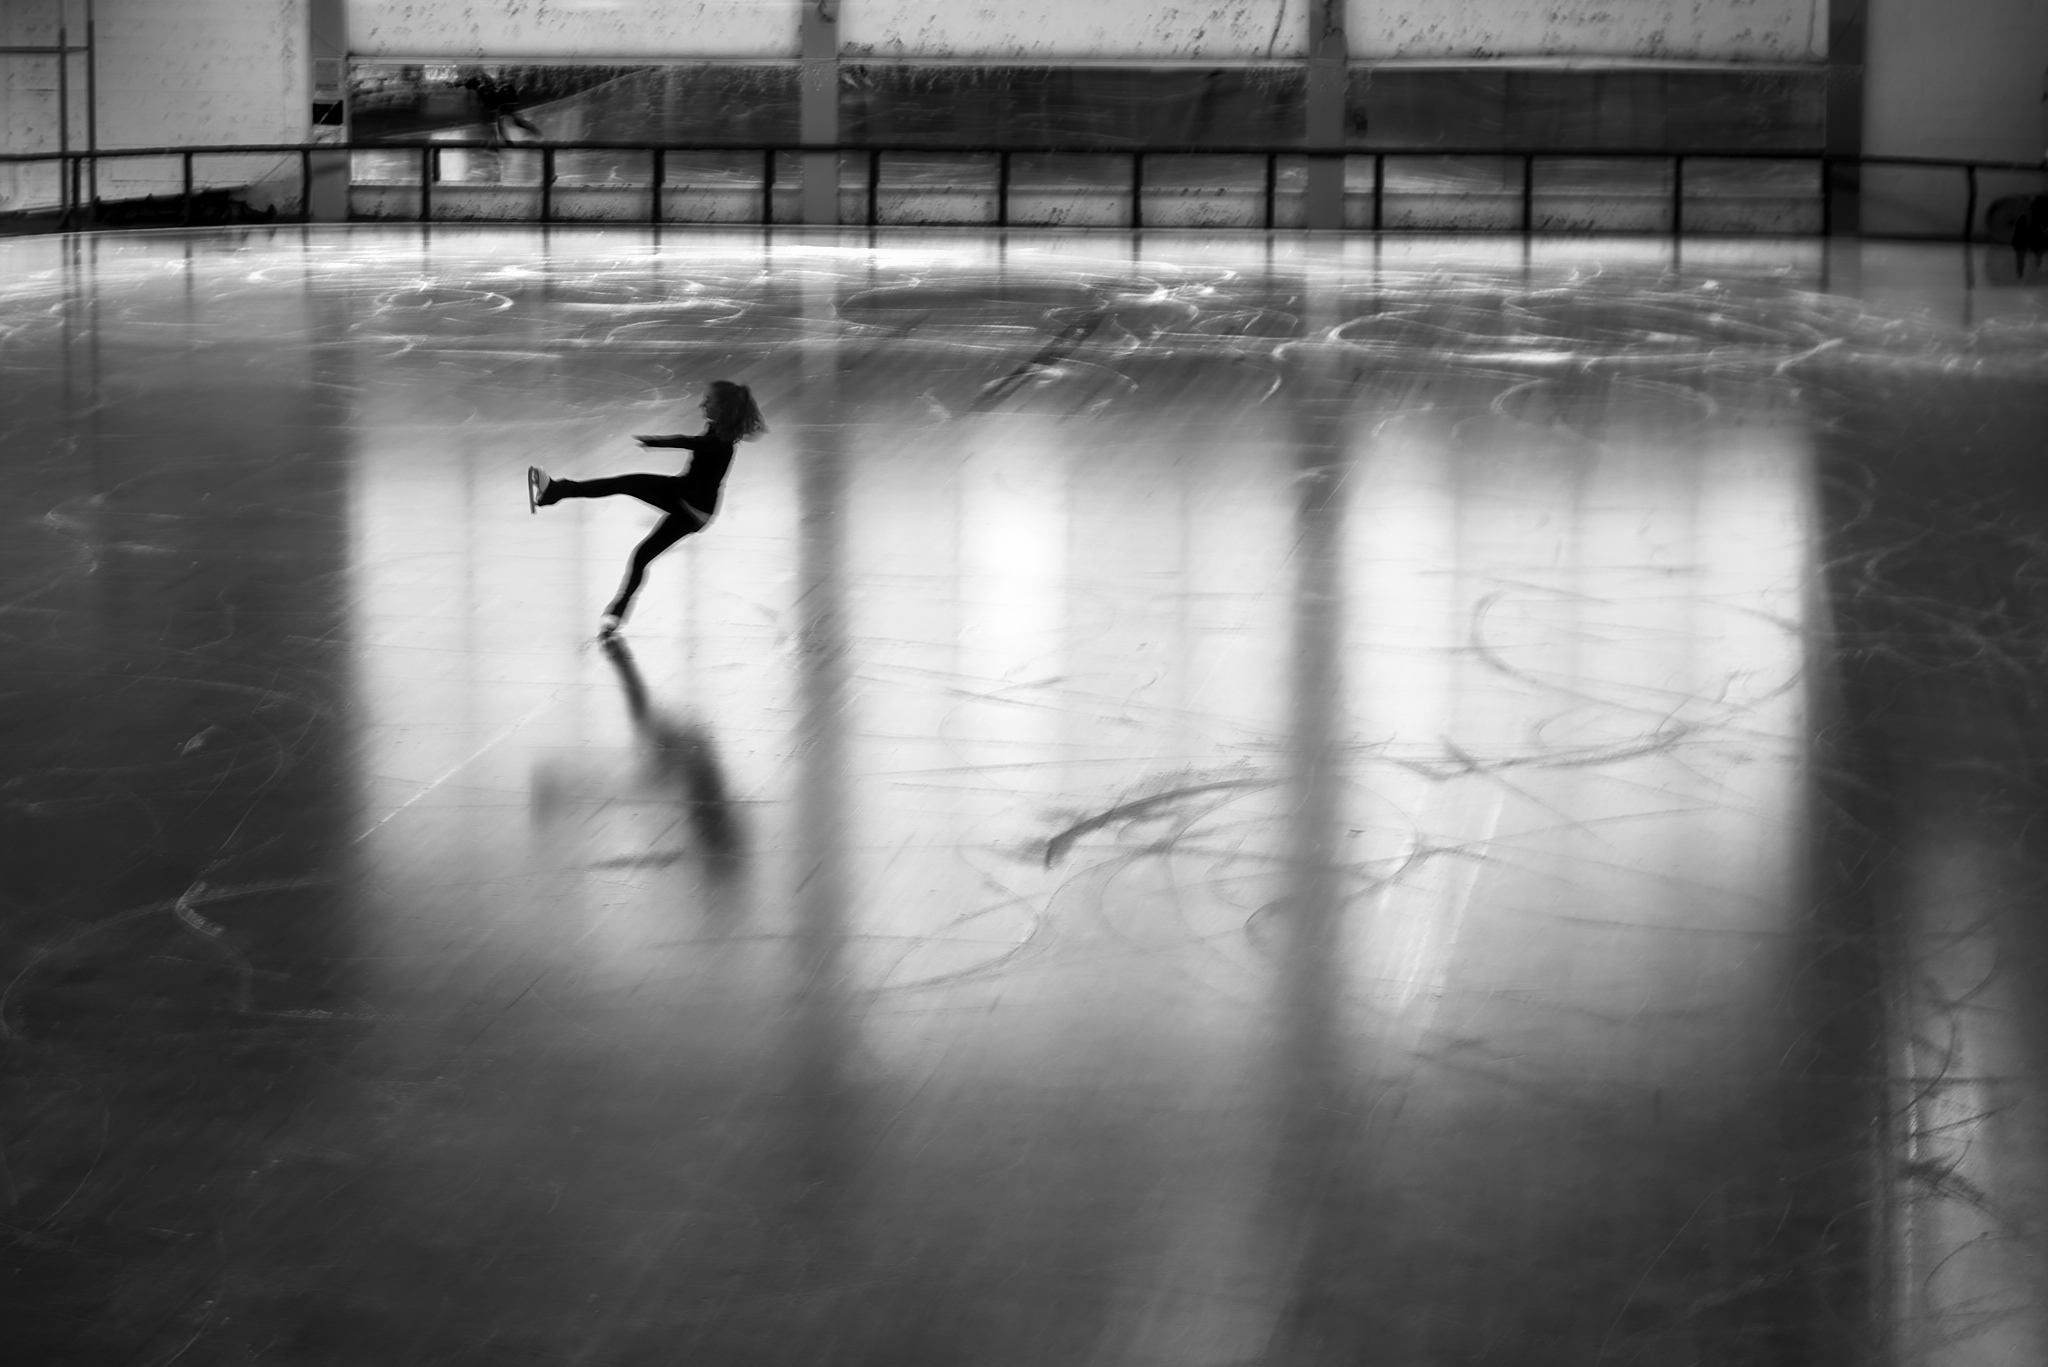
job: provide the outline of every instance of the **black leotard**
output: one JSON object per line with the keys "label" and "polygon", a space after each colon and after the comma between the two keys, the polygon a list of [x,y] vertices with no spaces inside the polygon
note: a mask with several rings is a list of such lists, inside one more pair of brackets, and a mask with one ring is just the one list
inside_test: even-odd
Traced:
{"label": "black leotard", "polygon": [[679,494],[682,501],[707,517],[716,512],[722,486],[734,456],[734,445],[708,431],[696,436],[681,435],[662,438],[648,444],[683,448],[694,452],[689,468],[680,476]]}

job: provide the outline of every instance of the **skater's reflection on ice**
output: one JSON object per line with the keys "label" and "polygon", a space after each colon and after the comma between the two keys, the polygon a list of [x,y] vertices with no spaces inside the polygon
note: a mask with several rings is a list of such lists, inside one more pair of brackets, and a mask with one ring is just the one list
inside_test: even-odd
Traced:
{"label": "skater's reflection on ice", "polygon": [[633,726],[644,747],[650,775],[660,786],[674,789],[682,801],[688,825],[702,851],[704,867],[713,878],[723,881],[735,876],[744,858],[743,836],[729,792],[725,772],[709,732],[702,724],[673,717],[651,706],[648,690],[632,655],[624,641],[613,635],[602,640],[602,649],[619,676]]}
{"label": "skater's reflection on ice", "polygon": [[619,681],[634,742],[630,751],[610,750],[611,758],[600,760],[557,758],[543,762],[532,774],[530,810],[536,833],[558,867],[607,876],[634,870],[661,871],[664,879],[682,878],[677,892],[718,921],[742,915],[747,896],[748,838],[725,766],[710,728],[694,717],[655,701],[636,661],[624,642],[612,636],[600,644]]}

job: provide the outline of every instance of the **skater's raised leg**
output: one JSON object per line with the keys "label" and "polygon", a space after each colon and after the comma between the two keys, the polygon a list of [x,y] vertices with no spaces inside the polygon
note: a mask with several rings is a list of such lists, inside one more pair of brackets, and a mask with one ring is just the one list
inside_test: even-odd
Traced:
{"label": "skater's raised leg", "polygon": [[622,494],[636,498],[666,513],[675,513],[681,481],[677,477],[640,473],[586,480],[549,478],[542,473],[543,487],[535,499],[539,506],[548,506],[563,499],[580,498],[599,498]]}

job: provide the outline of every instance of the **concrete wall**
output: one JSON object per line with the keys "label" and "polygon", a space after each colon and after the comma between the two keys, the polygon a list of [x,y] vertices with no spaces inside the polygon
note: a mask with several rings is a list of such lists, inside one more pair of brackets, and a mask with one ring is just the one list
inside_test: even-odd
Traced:
{"label": "concrete wall", "polygon": [[[1348,0],[1346,23],[1353,57],[1478,59],[1502,57],[1584,55],[1726,60],[1811,61],[1825,57],[1825,0],[1424,0]],[[1006,0],[844,0],[840,31],[849,56],[1065,58],[1071,57],[1226,58],[1293,58],[1307,54],[1310,0]]]}
{"label": "concrete wall", "polygon": [[355,56],[469,59],[638,57],[793,57],[798,55],[798,0],[494,0],[490,3],[437,3],[433,0],[348,0],[351,46]]}
{"label": "concrete wall", "polygon": [[[307,0],[96,0],[97,134],[102,149],[190,143],[213,144],[299,142],[308,135],[310,70],[306,58]],[[0,109],[8,151],[57,150],[55,59],[5,58],[0,71]],[[172,162],[160,161],[103,164],[98,187],[103,198],[120,198],[181,188],[182,174]],[[0,4],[0,33],[7,42],[53,43],[56,35],[59,0],[7,0]],[[297,171],[273,158],[202,162],[194,177],[196,185],[240,185]],[[0,211],[45,207],[57,201],[54,173],[0,173]],[[71,146],[86,146],[85,60],[71,62]],[[70,41],[82,45],[86,33],[84,0],[63,0]]]}
{"label": "concrete wall", "polygon": [[1867,153],[2035,161],[2044,154],[2043,74],[2048,72],[2048,0],[1869,0],[1869,46],[1866,81],[1865,145]]}
{"label": "concrete wall", "polygon": [[[0,56],[0,152],[31,152],[55,145],[55,64],[44,57]],[[53,177],[34,168],[0,164],[0,214],[16,211],[55,196]],[[0,45],[53,43],[54,34],[21,4],[0,5]]]}
{"label": "concrete wall", "polygon": [[1310,0],[846,0],[841,7],[840,30],[843,50],[848,57],[985,57],[1011,59],[1067,59],[1079,57],[1139,57],[1155,59],[1302,58],[1308,50]]}
{"label": "concrete wall", "polygon": [[[309,71],[305,63],[306,0],[96,0],[98,143],[103,147],[163,145],[174,142],[231,143],[297,141],[307,132]],[[0,135],[9,151],[54,151],[58,148],[56,59],[39,57],[0,57]],[[0,0],[0,43],[55,44],[57,36],[59,0]],[[75,56],[70,62],[70,143],[77,149],[86,145],[86,62]],[[84,0],[63,0],[69,41],[82,46],[86,33]]]}
{"label": "concrete wall", "polygon": [[[2048,3],[2043,0],[1869,0],[1869,34],[1866,70],[1864,147],[1865,153],[2038,163],[2048,151],[2048,106],[2041,101],[2048,76]],[[1971,210],[1965,180],[1956,172],[1867,166],[1862,175],[1862,231],[1873,235],[1944,236],[1957,233]],[[2048,190],[2048,174],[1981,172],[1972,228],[1982,234],[1985,210],[2000,197]]]}
{"label": "concrete wall", "polygon": [[[309,135],[310,83],[307,0],[98,0],[99,140],[103,148],[175,144],[299,143]],[[194,167],[195,188],[259,186],[251,197],[260,204],[297,197],[298,158],[274,156],[200,159]],[[105,162],[97,184],[102,199],[119,200],[172,193],[182,187],[181,170],[168,160]]]}
{"label": "concrete wall", "polygon": [[305,0],[98,0],[100,141],[103,146],[143,146],[182,143],[298,142],[306,136],[310,95],[306,47],[308,18]]}
{"label": "concrete wall", "polygon": [[1826,0],[1455,0],[1348,0],[1348,35],[1353,58],[1485,58],[1545,56],[1594,56],[1700,60],[1815,61],[1826,58]]}
{"label": "concrete wall", "polygon": [[[59,60],[55,55],[0,54],[0,151],[15,153],[55,152],[60,148]],[[0,45],[56,46],[61,24],[70,26],[64,40],[72,44],[84,43],[83,0],[0,0]],[[53,162],[22,166],[0,166],[0,214],[57,204],[61,195],[58,169]],[[74,146],[85,141],[84,61],[76,57],[69,59],[71,135]]]}
{"label": "concrete wall", "polygon": [[[58,65],[56,57],[41,55],[0,55],[0,151],[26,153],[58,149]],[[0,0],[0,45],[54,46],[57,42],[61,8],[56,0]],[[0,211],[9,207],[10,181],[28,173],[0,167]],[[83,65],[74,59],[71,70],[72,79],[82,82]],[[82,139],[82,108],[72,125]],[[83,42],[82,22],[78,33],[70,36],[68,41]],[[74,5],[74,14],[65,17],[76,19],[83,11]]]}

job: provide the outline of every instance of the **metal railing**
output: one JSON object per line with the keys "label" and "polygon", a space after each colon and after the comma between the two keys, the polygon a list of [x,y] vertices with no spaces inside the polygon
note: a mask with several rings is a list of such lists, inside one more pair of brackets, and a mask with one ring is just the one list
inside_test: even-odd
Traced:
{"label": "metal railing", "polygon": [[1129,229],[1143,229],[1147,158],[1196,156],[1263,158],[1263,227],[1276,227],[1280,160],[1373,160],[1370,229],[1384,229],[1388,158],[1497,159],[1521,163],[1519,232],[1536,232],[1536,163],[1545,160],[1669,163],[1669,235],[1685,232],[1687,162],[1807,163],[1816,167],[1821,236],[1832,232],[1838,173],[1855,168],[1902,167],[1956,170],[1965,178],[1965,208],[1960,232],[1948,240],[1973,241],[1982,172],[2043,173],[2048,164],[1895,156],[1834,154],[1812,149],[1699,148],[1693,149],[1533,148],[1413,146],[1360,149],[1321,149],[1298,146],[1193,144],[1108,148],[1097,145],[965,145],[930,143],[543,141],[507,144],[473,140],[345,142],[141,148],[0,155],[0,165],[59,161],[64,222],[95,209],[78,194],[87,169],[109,160],[178,157],[182,170],[181,222],[192,222],[195,157],[262,156],[297,157],[301,192],[298,222],[310,221],[315,157],[364,153],[415,153],[418,158],[418,221],[432,221],[438,158],[446,151],[536,152],[541,157],[539,223],[555,222],[556,157],[563,152],[639,153],[652,159],[646,187],[647,209],[645,219],[612,220],[660,225],[690,222],[663,216],[667,158],[673,154],[752,154],[761,157],[758,225],[775,224],[776,158],[789,153],[867,156],[865,223],[879,227],[883,158],[906,156],[995,157],[995,220],[945,225],[920,220],[917,226],[1009,226],[1014,157],[1129,158]]}

